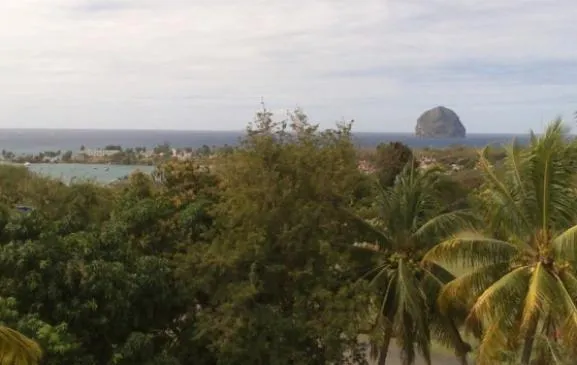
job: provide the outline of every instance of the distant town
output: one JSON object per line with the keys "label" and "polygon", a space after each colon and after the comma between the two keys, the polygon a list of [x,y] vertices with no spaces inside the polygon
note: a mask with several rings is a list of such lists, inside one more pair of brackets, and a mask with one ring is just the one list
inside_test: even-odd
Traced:
{"label": "distant town", "polygon": [[82,145],[77,151],[68,150],[46,151],[33,154],[18,154],[2,149],[0,157],[0,162],[21,163],[76,163],[99,164],[146,165],[154,165],[166,160],[172,159],[185,160],[200,157],[209,157],[217,153],[232,150],[232,147],[227,145],[221,147],[204,145],[199,148],[172,148],[168,142],[157,146],[151,149],[144,147],[138,147],[124,148],[118,145],[108,145],[102,148],[88,148]]}

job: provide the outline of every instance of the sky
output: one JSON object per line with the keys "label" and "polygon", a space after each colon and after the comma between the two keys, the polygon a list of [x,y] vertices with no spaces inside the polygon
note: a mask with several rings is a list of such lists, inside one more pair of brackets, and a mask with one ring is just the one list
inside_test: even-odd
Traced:
{"label": "sky", "polygon": [[439,104],[455,110],[470,133],[515,133],[541,129],[546,122],[560,115],[573,124],[572,114],[577,108],[577,19],[577,0],[239,0],[15,0],[0,2],[0,128],[85,128],[239,130],[252,120],[263,96],[267,108],[282,116],[284,110],[299,107],[323,127],[331,127],[337,121],[354,119],[356,131],[411,132],[420,113]]}

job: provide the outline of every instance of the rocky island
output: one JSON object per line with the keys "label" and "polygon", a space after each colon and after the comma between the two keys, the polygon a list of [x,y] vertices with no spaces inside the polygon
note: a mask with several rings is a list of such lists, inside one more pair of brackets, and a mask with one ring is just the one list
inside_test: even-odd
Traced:
{"label": "rocky island", "polygon": [[418,118],[416,127],[415,128],[415,135],[419,137],[430,138],[466,138],[466,130],[457,114],[452,110],[443,106],[439,106],[426,111]]}

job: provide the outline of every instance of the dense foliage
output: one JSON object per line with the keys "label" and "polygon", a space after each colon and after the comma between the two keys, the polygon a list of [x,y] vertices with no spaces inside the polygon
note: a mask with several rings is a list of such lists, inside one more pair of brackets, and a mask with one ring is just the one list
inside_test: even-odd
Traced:
{"label": "dense foliage", "polygon": [[404,169],[407,164],[414,161],[414,157],[411,149],[403,143],[397,142],[392,142],[387,144],[382,143],[377,146],[372,160],[376,168],[376,176],[380,185],[387,187],[394,184],[396,176]]}
{"label": "dense foliage", "polygon": [[[375,173],[368,174],[358,170],[359,155],[351,137],[349,123],[322,132],[297,110],[288,122],[274,123],[266,109],[258,114],[240,147],[213,155],[210,159],[164,162],[151,177],[137,172],[121,183],[105,187],[79,181],[69,185],[32,174],[24,168],[0,165],[0,364],[117,365],[246,365],[364,364],[372,358],[380,364],[398,360],[404,365],[412,365],[420,355],[428,363],[455,361],[466,365],[474,356],[477,364],[520,363],[569,364],[577,344],[577,228],[576,143],[567,140],[561,123],[553,123],[543,136],[533,138],[529,146],[511,145],[500,164],[495,164],[488,149],[477,155],[467,168],[479,173],[482,183],[462,182],[457,174],[437,167],[422,169],[412,151],[400,143],[381,145],[374,153]],[[393,345],[400,358],[387,356]]]}

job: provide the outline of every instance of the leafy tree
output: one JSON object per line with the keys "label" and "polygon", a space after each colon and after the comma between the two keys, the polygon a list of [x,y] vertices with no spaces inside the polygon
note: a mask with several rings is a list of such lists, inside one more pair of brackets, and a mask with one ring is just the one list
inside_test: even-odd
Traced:
{"label": "leafy tree", "polygon": [[106,145],[104,148],[105,151],[122,151],[122,147],[119,145]]}
{"label": "leafy tree", "polygon": [[[0,287],[0,297],[18,297],[16,311],[24,316],[32,316],[52,326],[66,325],[66,331],[62,334],[71,338],[69,345],[76,343],[81,344],[77,349],[73,348],[76,360],[68,363],[108,363],[136,332],[146,333],[153,337],[148,345],[155,349],[171,342],[170,332],[174,321],[184,312],[186,304],[175,280],[170,262],[162,257],[139,255],[131,252],[114,242],[103,241],[89,233],[76,233],[68,236],[47,235],[34,241],[7,243],[0,248],[0,266],[3,272],[7,272]],[[49,364],[60,363],[70,357],[69,351],[61,352],[55,346],[47,348],[46,360]]]}
{"label": "leafy tree", "polygon": [[400,142],[391,142],[387,144],[380,143],[377,147],[373,162],[377,170],[376,173],[380,183],[385,187],[393,185],[396,177],[405,167],[408,163],[413,162],[414,159],[412,151],[408,146]]}
{"label": "leafy tree", "polygon": [[56,197],[50,201],[50,207],[44,211],[50,212],[57,231],[63,234],[68,234],[92,229],[98,227],[108,220],[113,204],[113,194],[109,189],[90,183],[82,182],[78,182],[62,189],[61,195]]}
{"label": "leafy tree", "polygon": [[[575,141],[568,142],[562,123],[558,120],[549,126],[542,137],[532,135],[530,145],[524,150],[514,143],[508,148],[503,170],[495,169],[487,159],[487,148],[481,153],[480,166],[485,175],[485,185],[479,197],[478,208],[485,220],[486,230],[464,231],[427,252],[425,259],[465,269],[465,273],[447,285],[441,296],[444,307],[456,302],[468,308],[467,328],[482,333],[477,365],[493,364],[502,359],[502,354],[509,351],[520,357],[521,365],[529,364],[533,356],[537,355],[536,344],[544,338],[558,343],[574,355],[577,336],[577,279],[575,273],[577,258],[577,228],[575,224],[577,209],[575,166],[577,147]],[[551,364],[552,351],[547,351],[539,357],[548,356]]]}
{"label": "leafy tree", "polygon": [[113,239],[124,237],[132,248],[149,254],[174,253],[189,244],[193,244],[200,239],[212,225],[212,219],[209,215],[208,210],[216,196],[213,190],[216,186],[216,181],[210,172],[199,168],[194,161],[169,161],[159,166],[153,177],[140,173],[135,173],[131,175],[127,183],[122,186],[122,192],[117,201],[117,205],[112,214],[112,219],[107,226]]}
{"label": "leafy tree", "polygon": [[153,151],[155,154],[159,154],[170,155],[171,153],[171,147],[169,143],[168,142],[164,142],[164,143],[154,147]]}
{"label": "leafy tree", "polygon": [[[17,306],[15,298],[0,298],[0,320],[23,333],[29,334],[37,340],[42,347],[49,353],[58,353],[64,361],[71,361],[78,353],[80,345],[68,331],[66,324],[62,323],[57,326],[53,326],[40,320],[36,314],[26,315],[19,314],[15,307]],[[33,360],[34,365],[39,360]],[[8,362],[10,365],[14,362]],[[24,340],[24,344],[28,342]]]}
{"label": "leafy tree", "polygon": [[201,156],[209,156],[212,152],[209,146],[205,144],[203,144],[202,147],[198,148],[196,151],[197,154]]}
{"label": "leafy tree", "polygon": [[[201,224],[211,225],[202,215],[198,216],[187,212],[188,204],[175,205],[172,198],[182,190],[187,198],[186,188],[173,177],[165,188],[142,174],[135,174],[126,186],[119,188],[103,187],[86,183],[66,185],[32,175],[21,169],[0,170],[0,186],[6,186],[6,202],[21,200],[35,202],[37,208],[24,215],[3,204],[0,216],[0,270],[5,274],[0,281],[0,321],[38,341],[46,352],[44,363],[89,365],[105,363],[162,365],[188,363],[190,358],[202,360],[201,364],[214,364],[211,352],[205,343],[197,340],[196,320],[187,315],[189,305],[194,301],[175,276],[175,262],[166,247],[178,247],[183,239],[193,240]],[[9,185],[10,178],[2,179],[2,172],[21,176],[20,184]],[[153,242],[157,250],[151,250],[147,242]],[[1,298],[16,298],[5,303]]]}
{"label": "leafy tree", "polygon": [[71,161],[73,153],[72,151],[68,150],[62,154],[61,158],[63,162],[67,162]]}
{"label": "leafy tree", "polygon": [[[222,154],[229,154],[233,152],[234,151],[234,147],[227,144],[226,144],[217,150],[219,151],[218,152]],[[213,146],[213,150],[215,149]]]}
{"label": "leafy tree", "polygon": [[215,232],[211,244],[205,248],[195,247],[187,254],[191,290],[201,294],[194,313],[199,319],[199,329],[218,355],[218,364],[320,364],[345,362],[345,349],[351,349],[350,356],[363,357],[357,343],[356,318],[363,305],[363,298],[347,279],[348,262],[339,252],[354,240],[355,231],[345,225],[348,218],[334,206],[349,203],[359,177],[349,126],[322,132],[301,117],[297,128],[289,132],[288,126],[274,123],[269,112],[258,113],[256,123],[250,127],[242,146],[221,158],[216,172],[219,178],[218,202],[212,211],[215,221]]}

